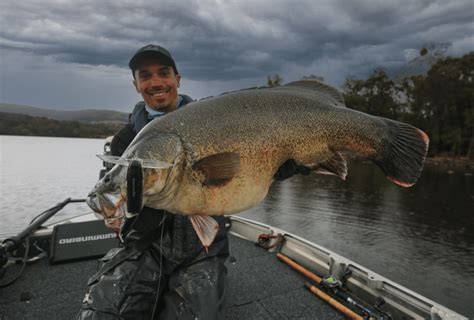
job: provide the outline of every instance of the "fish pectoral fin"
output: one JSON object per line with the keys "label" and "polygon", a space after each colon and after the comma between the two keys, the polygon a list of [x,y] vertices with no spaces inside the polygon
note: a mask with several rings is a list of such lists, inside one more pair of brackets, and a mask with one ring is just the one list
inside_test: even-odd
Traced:
{"label": "fish pectoral fin", "polygon": [[215,154],[204,158],[200,160],[195,164],[193,168],[203,173],[204,177],[203,185],[216,186],[225,184],[231,180],[240,170],[240,154],[235,152],[225,152],[223,153]]}
{"label": "fish pectoral fin", "polygon": [[319,164],[313,170],[318,174],[335,175],[345,181],[347,174],[347,163],[343,156],[338,152],[334,150],[332,157],[328,160]]}
{"label": "fish pectoral fin", "polygon": [[217,234],[219,229],[219,225],[215,219],[210,216],[202,215],[191,215],[190,218],[192,225],[198,236],[207,253],[207,248],[211,245],[215,238]]}

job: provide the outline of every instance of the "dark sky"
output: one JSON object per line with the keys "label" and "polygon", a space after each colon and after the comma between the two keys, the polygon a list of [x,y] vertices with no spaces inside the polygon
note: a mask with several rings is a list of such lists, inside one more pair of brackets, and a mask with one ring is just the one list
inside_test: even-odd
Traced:
{"label": "dark sky", "polygon": [[181,91],[198,98],[247,87],[265,85],[267,75],[279,73],[286,83],[313,74],[324,77],[326,82],[341,88],[347,76],[365,77],[376,68],[383,67],[395,74],[407,69],[408,62],[417,57],[420,47],[441,45],[446,49],[445,54],[459,56],[474,50],[474,0],[440,1],[401,1],[366,0],[350,1],[335,0],[319,1],[312,0],[286,1],[271,0],[259,1],[175,1],[95,1],[7,0],[0,3],[0,45],[1,81],[0,102],[22,104],[68,110],[89,108],[112,109],[128,112],[140,98],[131,85],[132,78],[127,66],[129,59],[138,48],[149,43],[159,44],[169,49],[177,61],[178,69],[183,77]]}

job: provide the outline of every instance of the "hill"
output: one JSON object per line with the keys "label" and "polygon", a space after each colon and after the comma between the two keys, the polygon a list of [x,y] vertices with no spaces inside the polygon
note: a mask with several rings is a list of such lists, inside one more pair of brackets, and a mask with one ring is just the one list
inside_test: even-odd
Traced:
{"label": "hill", "polygon": [[35,117],[23,114],[0,112],[0,135],[15,135],[38,136],[70,137],[93,138],[103,138],[115,134],[119,129],[123,127],[123,123],[115,122],[90,123],[78,121],[63,121],[55,120],[44,117]]}
{"label": "hill", "polygon": [[88,109],[75,111],[71,111],[48,109],[41,108],[23,105],[0,103],[0,112],[9,113],[21,114],[36,117],[43,117],[55,120],[66,121],[77,121],[93,123],[114,122],[118,122],[122,123],[127,122],[129,114],[121,112],[109,110],[102,110]]}

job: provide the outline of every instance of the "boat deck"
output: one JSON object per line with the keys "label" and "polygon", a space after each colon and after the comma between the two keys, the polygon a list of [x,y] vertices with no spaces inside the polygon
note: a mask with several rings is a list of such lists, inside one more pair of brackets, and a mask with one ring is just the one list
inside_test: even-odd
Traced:
{"label": "boat deck", "polygon": [[[227,260],[229,284],[229,288],[225,310],[225,319],[283,319],[288,318],[311,319],[344,319],[344,317],[304,288],[305,279],[299,274],[278,260],[274,253],[270,253],[251,242],[229,234],[230,242],[231,258]],[[0,320],[26,319],[72,319],[79,310],[85,291],[85,285],[89,277],[97,270],[97,260],[83,261],[53,265],[49,265],[47,259],[42,260],[26,267],[22,276],[12,285],[6,288],[0,289]],[[10,278],[19,270],[20,266],[8,268],[6,278]]]}

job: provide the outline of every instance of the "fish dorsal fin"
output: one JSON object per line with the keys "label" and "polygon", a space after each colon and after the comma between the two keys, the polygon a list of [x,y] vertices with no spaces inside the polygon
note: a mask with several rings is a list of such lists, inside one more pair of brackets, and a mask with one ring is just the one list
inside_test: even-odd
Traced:
{"label": "fish dorsal fin", "polygon": [[345,103],[344,99],[342,95],[338,90],[333,87],[323,83],[317,80],[301,80],[293,82],[284,85],[284,87],[289,86],[303,88],[316,91],[327,95],[337,102],[341,106],[345,107]]}
{"label": "fish dorsal fin", "polygon": [[232,179],[240,170],[240,154],[235,152],[222,152],[224,153],[215,154],[204,158],[198,161],[193,167],[196,170],[200,171],[204,176],[203,185],[215,186],[222,185],[226,183]]}
{"label": "fish dorsal fin", "polygon": [[347,174],[347,165],[346,161],[342,155],[338,152],[334,152],[331,158],[321,163],[315,168],[313,169],[316,173],[320,174],[335,175],[345,181]]}

